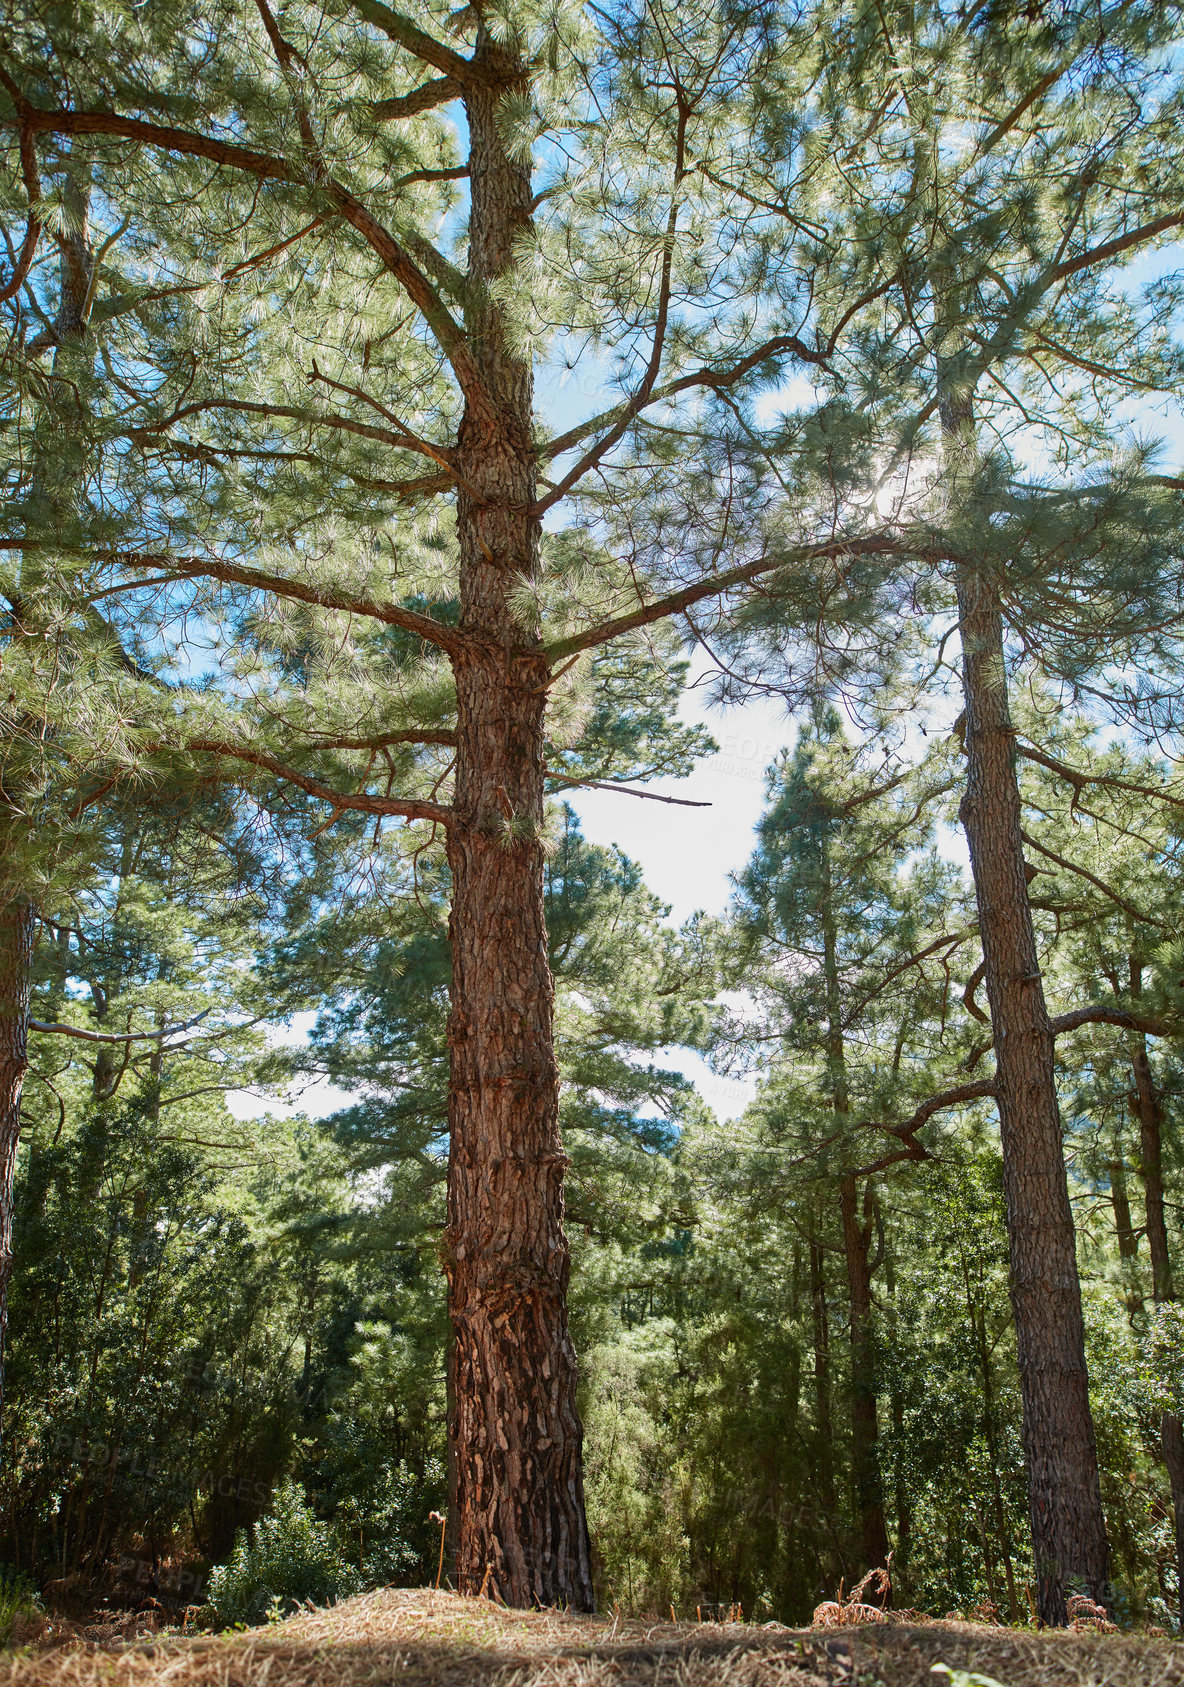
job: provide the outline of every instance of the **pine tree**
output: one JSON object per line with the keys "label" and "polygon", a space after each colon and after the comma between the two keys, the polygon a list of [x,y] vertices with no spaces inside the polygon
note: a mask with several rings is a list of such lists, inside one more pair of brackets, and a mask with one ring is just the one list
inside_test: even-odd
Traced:
{"label": "pine tree", "polygon": [[[492,1582],[513,1603],[592,1602],[566,1292],[557,1084],[542,899],[549,698],[585,652],[643,630],[783,564],[757,541],[735,567],[690,556],[656,572],[577,537],[544,556],[542,518],[596,474],[628,474],[630,445],[654,463],[667,456],[669,401],[821,360],[846,306],[825,305],[811,339],[750,316],[751,265],[740,255],[713,274],[704,253],[730,236],[700,161],[727,135],[731,102],[761,83],[761,65],[809,39],[798,19],[771,30],[760,16],[622,11],[597,34],[564,9],[408,17],[368,0],[338,16],[294,6],[277,17],[263,0],[247,29],[237,7],[128,14],[110,37],[88,41],[80,19],[23,18],[6,90],[13,135],[71,135],[101,169],[111,200],[177,257],[170,287],[213,286],[217,300],[195,327],[199,350],[147,393],[121,435],[206,493],[209,535],[198,498],[155,503],[141,541],[87,552],[116,579],[220,580],[286,609],[261,636],[309,686],[268,700],[269,742],[237,740],[210,698],[190,714],[187,745],[283,776],[336,808],[427,822],[447,836],[452,909],[449,1247],[458,1572],[463,1590]],[[555,328],[617,346],[623,397],[562,433],[539,437],[533,394],[536,347]],[[355,760],[311,767],[275,754],[318,733]],[[350,675],[375,676],[373,712],[359,731]],[[296,309],[327,284],[333,304],[311,330]],[[432,495],[455,499],[455,539],[428,512]],[[802,548],[806,561],[849,551],[825,541]],[[463,140],[444,115],[451,101],[464,108]],[[449,194],[467,182],[467,229]],[[253,678],[270,691],[274,673],[261,658]],[[349,619],[371,623],[347,649]],[[532,147],[548,176],[536,192]]]}
{"label": "pine tree", "polygon": [[[958,1085],[899,1125],[893,1120],[910,1094],[946,1070],[955,1077],[954,1047],[943,1047],[950,975],[975,930],[959,907],[955,874],[932,853],[930,822],[917,818],[950,779],[940,761],[918,773],[888,761],[876,767],[848,741],[834,710],[819,710],[792,753],[770,771],[769,805],[758,826],[758,848],[739,882],[734,916],[735,977],[760,1003],[760,1025],[733,1031],[736,1042],[780,1042],[760,1111],[770,1120],[809,1114],[808,1092],[816,1083],[835,1121],[811,1123],[806,1142],[794,1142],[793,1162],[805,1161],[805,1175],[826,1179],[837,1218],[848,1292],[853,1470],[864,1568],[884,1566],[889,1554],[881,1460],[872,1278],[884,1258],[883,1221],[877,1182],[892,1165],[928,1158],[933,1151],[917,1133],[943,1112],[981,1093],[983,1085]],[[826,1374],[822,1237],[811,1237],[817,1380]],[[897,872],[902,857],[913,861],[907,875]]]}
{"label": "pine tree", "polygon": [[[1179,546],[1177,505],[1141,450],[1116,463],[1110,404],[1119,393],[1171,390],[1178,364],[1176,281],[1152,284],[1133,302],[1109,268],[1178,226],[1179,211],[1169,189],[1180,88],[1151,43],[1174,27],[1163,11],[1087,13],[1071,6],[1052,13],[989,12],[926,37],[902,11],[895,24],[915,54],[898,81],[877,85],[901,121],[893,146],[873,148],[868,174],[892,208],[893,282],[887,283],[880,343],[897,348],[896,379],[887,393],[883,364],[873,357],[859,389],[866,428],[875,429],[883,464],[875,498],[908,527],[929,511],[931,524],[909,570],[876,569],[852,602],[837,593],[817,611],[824,634],[809,664],[820,684],[861,691],[872,723],[890,714],[869,697],[868,675],[911,668],[919,696],[940,673],[949,634],[960,634],[966,788],[961,809],[979,904],[1002,1136],[1041,1618],[1063,1623],[1065,1578],[1076,1576],[1105,1598],[1109,1561],[1087,1387],[1083,1326],[1055,1081],[1054,1035],[1043,996],[1028,889],[1009,697],[1009,672],[1026,663],[1148,728],[1155,705],[1102,678],[1116,650],[1156,677],[1149,688],[1163,704],[1178,666],[1179,610],[1162,589]],[[867,515],[870,496],[840,432],[832,451],[835,498],[850,497],[850,522]],[[793,600],[761,610],[782,651],[802,646],[785,632],[802,613]],[[789,416],[760,443],[778,461],[794,449],[799,423]],[[740,680],[760,681],[769,641],[741,661]],[[1028,467],[1036,436],[1049,466],[1042,476]],[[943,629],[938,652],[920,629],[931,616]],[[963,147],[967,110],[985,119]]]}

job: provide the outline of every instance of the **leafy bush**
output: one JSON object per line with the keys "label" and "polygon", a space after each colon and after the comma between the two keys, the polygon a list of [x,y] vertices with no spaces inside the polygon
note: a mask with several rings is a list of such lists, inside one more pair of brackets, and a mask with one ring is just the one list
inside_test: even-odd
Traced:
{"label": "leafy bush", "polygon": [[211,1572],[207,1605],[218,1627],[263,1622],[274,1611],[287,1612],[308,1601],[320,1605],[331,1604],[359,1590],[358,1574],[344,1557],[332,1529],[314,1516],[297,1484],[289,1479],[276,1490],[271,1514],[257,1522],[253,1543],[245,1530],[239,1532],[229,1561]]}
{"label": "leafy bush", "polygon": [[21,1643],[31,1630],[40,1626],[44,1615],[37,1592],[30,1580],[20,1571],[5,1566],[0,1568],[0,1646]]}

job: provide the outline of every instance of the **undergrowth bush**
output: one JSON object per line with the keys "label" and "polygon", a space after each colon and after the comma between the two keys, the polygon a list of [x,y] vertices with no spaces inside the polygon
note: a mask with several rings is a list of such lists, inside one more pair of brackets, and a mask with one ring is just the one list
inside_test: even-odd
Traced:
{"label": "undergrowth bush", "polygon": [[315,1517],[298,1485],[289,1478],[277,1489],[270,1514],[256,1523],[253,1542],[246,1531],[240,1531],[228,1562],[211,1572],[207,1605],[217,1627],[263,1622],[274,1612],[286,1613],[309,1601],[317,1605],[333,1604],[359,1590],[360,1580],[357,1570],[346,1559],[332,1528]]}
{"label": "undergrowth bush", "polygon": [[0,1647],[20,1642],[29,1628],[39,1624],[44,1614],[37,1592],[31,1581],[21,1571],[5,1566],[0,1568]]}

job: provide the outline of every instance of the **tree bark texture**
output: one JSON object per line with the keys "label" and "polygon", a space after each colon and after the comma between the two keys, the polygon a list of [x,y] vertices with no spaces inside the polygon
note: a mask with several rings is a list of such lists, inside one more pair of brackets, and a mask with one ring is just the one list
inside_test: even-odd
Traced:
{"label": "tree bark texture", "polygon": [[458,440],[461,627],[469,639],[453,660],[457,700],[457,761],[448,853],[452,879],[448,1217],[445,1245],[451,1323],[453,1542],[459,1591],[475,1595],[483,1585],[512,1605],[593,1607],[590,1546],[584,1512],[581,1425],[576,1404],[576,1362],[565,1308],[570,1259],[563,1228],[563,1157],[558,1124],[558,1075],[553,1043],[553,996],[543,902],[544,724],[548,670],[537,636],[515,613],[514,592],[537,571],[539,549],[530,367],[507,348],[503,316],[486,289],[510,264],[513,242],[530,223],[530,167],[507,157],[498,131],[498,84],[513,86],[511,58],[482,31],[475,60],[489,80],[466,88],[471,167],[470,298],[466,322],[490,408],[467,405]]}
{"label": "tree bark texture", "polygon": [[870,1185],[865,1185],[862,1216],[859,1211],[858,1188],[854,1176],[843,1177],[840,1187],[841,1211],[848,1279],[850,1312],[852,1460],[862,1551],[867,1569],[885,1566],[890,1549],[885,1522],[879,1452],[877,1399],[872,1348],[870,1243],[873,1229]]}
{"label": "tree bark texture", "polygon": [[4,1360],[7,1346],[8,1293],[12,1272],[13,1185],[20,1135],[21,1096],[28,1063],[27,1042],[36,913],[30,901],[17,899],[0,906],[0,1415],[3,1409]]}
{"label": "tree bark texture", "polygon": [[988,578],[963,565],[956,578],[962,643],[967,783],[959,812],[968,842],[977,902],[994,1039],[1010,1261],[1010,1289],[1016,1326],[1039,1617],[1048,1625],[1066,1623],[1066,1582],[1083,1581],[1098,1601],[1107,1595],[1109,1558],[1088,1389],[1081,1298],[1054,1070],[1054,1047],[1039,969],[1022,846],[1020,798],[1008,701],[1000,603]]}

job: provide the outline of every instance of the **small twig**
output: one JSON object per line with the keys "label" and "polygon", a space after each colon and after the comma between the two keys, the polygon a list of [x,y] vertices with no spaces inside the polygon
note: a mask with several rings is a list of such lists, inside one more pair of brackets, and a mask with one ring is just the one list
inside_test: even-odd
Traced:
{"label": "small twig", "polygon": [[435,1590],[439,1591],[442,1577],[444,1557],[445,1537],[447,1522],[446,1514],[434,1511],[430,1513],[430,1521],[439,1523],[441,1531],[438,1570],[435,1586]]}

